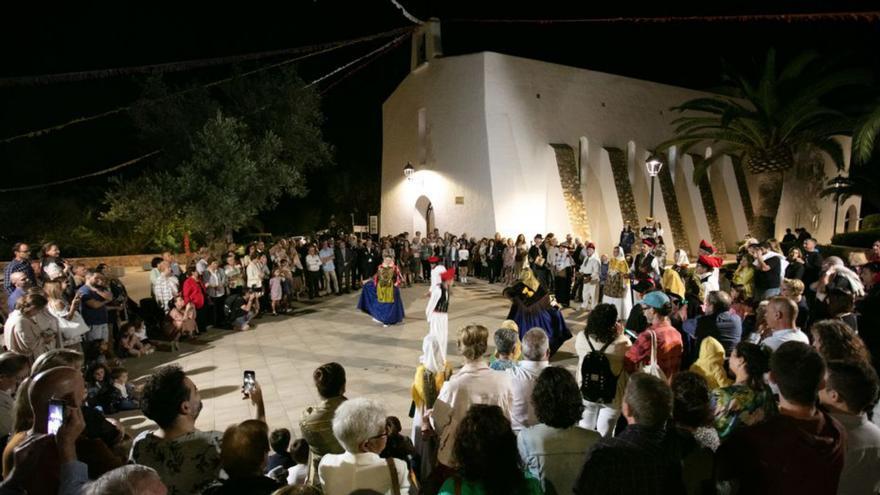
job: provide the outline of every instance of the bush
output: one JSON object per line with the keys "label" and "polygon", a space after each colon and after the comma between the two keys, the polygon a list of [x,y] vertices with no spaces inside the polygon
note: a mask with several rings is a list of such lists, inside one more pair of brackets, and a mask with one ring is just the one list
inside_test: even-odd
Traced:
{"label": "bush", "polygon": [[[832,244],[840,246],[845,246],[863,248],[870,248],[876,240],[880,239],[880,227],[876,228],[870,229],[865,229],[855,232],[839,233],[832,238]],[[865,218],[867,221],[870,216]]]}
{"label": "bush", "polygon": [[864,217],[861,223],[861,230],[867,230],[880,229],[880,214],[871,214]]}
{"label": "bush", "polygon": [[857,252],[865,252],[863,248],[837,245],[821,245],[817,247],[824,259],[830,256],[836,256],[848,263],[850,253]]}

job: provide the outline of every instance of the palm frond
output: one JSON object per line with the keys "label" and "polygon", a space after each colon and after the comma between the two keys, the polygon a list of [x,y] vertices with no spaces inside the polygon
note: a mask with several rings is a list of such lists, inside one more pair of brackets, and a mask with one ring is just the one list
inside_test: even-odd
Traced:
{"label": "palm frond", "polygon": [[717,149],[718,150],[713,149],[711,157],[701,157],[694,159],[694,163],[693,180],[694,184],[698,184],[701,182],[708,172],[709,167],[715,163],[724,156],[730,154],[731,149],[727,148]]}
{"label": "palm frond", "polygon": [[853,135],[852,148],[852,158],[855,163],[865,163],[870,159],[873,152],[876,139],[880,131],[880,104],[877,104],[873,111],[863,118],[857,127]]}
{"label": "palm frond", "polygon": [[797,55],[787,63],[780,73],[777,79],[778,83],[785,83],[789,81],[799,79],[808,67],[819,58],[819,54],[814,51],[804,51]]}
{"label": "palm frond", "polygon": [[844,169],[845,164],[843,148],[839,142],[835,139],[828,136],[827,138],[810,142],[809,146],[813,147],[821,151],[830,157],[839,170]]}

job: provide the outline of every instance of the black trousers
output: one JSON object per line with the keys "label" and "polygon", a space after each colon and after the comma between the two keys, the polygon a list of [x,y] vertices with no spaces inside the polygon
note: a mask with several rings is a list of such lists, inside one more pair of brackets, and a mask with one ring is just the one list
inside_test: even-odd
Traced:
{"label": "black trousers", "polygon": [[422,263],[422,271],[423,277],[426,281],[430,282],[431,269],[430,264],[427,260],[423,259],[421,263]]}
{"label": "black trousers", "polygon": [[317,296],[319,292],[319,282],[322,278],[322,274],[320,270],[316,271],[310,271],[306,270],[306,279],[308,290],[310,300],[311,299]]}

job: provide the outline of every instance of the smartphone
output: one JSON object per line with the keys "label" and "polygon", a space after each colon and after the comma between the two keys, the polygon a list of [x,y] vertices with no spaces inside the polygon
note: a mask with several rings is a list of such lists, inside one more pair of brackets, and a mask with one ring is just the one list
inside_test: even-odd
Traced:
{"label": "smartphone", "polygon": [[638,336],[637,334],[630,330],[625,328],[624,333],[634,341],[637,340]]}
{"label": "smartphone", "polygon": [[245,370],[243,374],[243,391],[248,394],[254,389],[255,383],[255,372],[252,370]]}
{"label": "smartphone", "polygon": [[64,418],[64,411],[67,403],[63,400],[51,399],[48,405],[48,415],[47,430],[49,434],[56,434],[63,422]]}

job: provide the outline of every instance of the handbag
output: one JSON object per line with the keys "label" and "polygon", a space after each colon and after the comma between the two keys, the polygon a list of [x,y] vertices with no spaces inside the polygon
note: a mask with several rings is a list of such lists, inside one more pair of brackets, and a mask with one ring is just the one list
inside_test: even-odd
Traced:
{"label": "handbag", "polygon": [[78,343],[83,335],[89,332],[90,328],[85,322],[79,311],[77,311],[71,319],[69,319],[62,317],[56,317],[57,324],[62,336],[62,339],[65,344],[72,343]]}
{"label": "handbag", "polygon": [[651,339],[651,354],[649,363],[641,369],[641,372],[651,375],[666,381],[667,379],[664,373],[657,363],[657,346],[656,335],[653,330],[646,330],[649,332]]}

